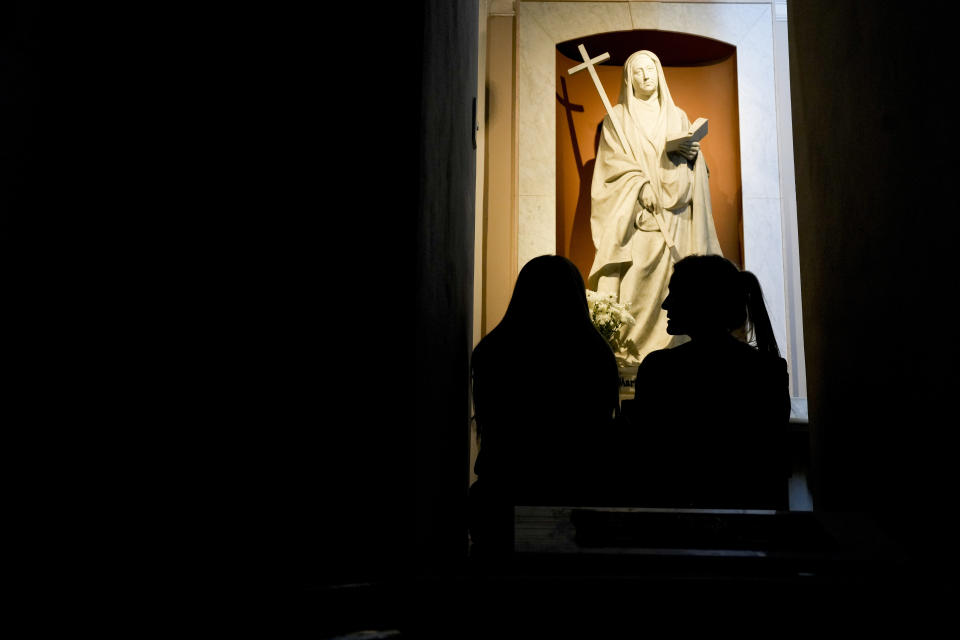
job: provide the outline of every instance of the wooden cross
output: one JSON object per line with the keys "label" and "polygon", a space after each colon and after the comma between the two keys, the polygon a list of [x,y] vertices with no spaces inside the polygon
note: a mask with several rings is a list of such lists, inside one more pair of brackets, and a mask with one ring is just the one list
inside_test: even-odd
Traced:
{"label": "wooden cross", "polygon": [[602,54],[591,60],[583,44],[579,44],[579,50],[584,62],[568,70],[568,74],[572,75],[584,69],[587,69],[591,77],[600,96],[607,113],[610,116],[611,122],[622,144],[631,155],[632,151],[627,138],[622,130],[619,121],[612,115],[612,107],[601,83],[594,67],[597,64],[611,58],[608,52]]}

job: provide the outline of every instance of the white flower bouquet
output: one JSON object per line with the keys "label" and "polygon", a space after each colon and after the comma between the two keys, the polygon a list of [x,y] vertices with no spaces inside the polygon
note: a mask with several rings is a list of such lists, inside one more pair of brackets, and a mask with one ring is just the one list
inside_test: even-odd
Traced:
{"label": "white flower bouquet", "polygon": [[631,326],[635,324],[635,320],[629,312],[626,303],[617,302],[614,295],[596,292],[588,289],[586,295],[591,319],[594,325],[603,338],[608,342],[615,353],[627,350],[629,345],[621,336],[621,328],[625,326]]}

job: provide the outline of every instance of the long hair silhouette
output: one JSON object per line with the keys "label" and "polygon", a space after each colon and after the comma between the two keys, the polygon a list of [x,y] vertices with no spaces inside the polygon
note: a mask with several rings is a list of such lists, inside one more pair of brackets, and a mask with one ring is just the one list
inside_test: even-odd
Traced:
{"label": "long hair silhouette", "polygon": [[591,473],[588,468],[596,464],[589,452],[619,408],[619,376],[613,351],[591,323],[582,275],[569,259],[553,255],[534,258],[522,268],[503,320],[475,347],[472,360],[473,398],[481,449],[474,469],[483,483],[499,491],[514,494],[522,491],[529,499],[567,496],[584,485]]}
{"label": "long hair silhouette", "polygon": [[692,255],[677,262],[670,284],[670,294],[675,300],[679,297],[694,310],[697,326],[709,330],[731,332],[740,331],[757,350],[777,356],[780,355],[759,281],[753,273],[742,270],[721,255]]}

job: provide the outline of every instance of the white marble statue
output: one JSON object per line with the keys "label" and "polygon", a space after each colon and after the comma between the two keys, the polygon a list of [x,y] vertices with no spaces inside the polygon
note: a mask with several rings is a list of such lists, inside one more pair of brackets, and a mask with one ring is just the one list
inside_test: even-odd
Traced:
{"label": "white marble statue", "polygon": [[[597,251],[587,286],[602,293],[614,293],[620,302],[626,303],[637,323],[625,328],[621,341],[630,344],[628,353],[617,354],[628,364],[636,364],[652,351],[673,346],[686,339],[666,333],[666,313],[660,306],[665,297],[674,262],[690,254],[721,254],[711,210],[707,169],[698,142],[681,142],[673,152],[666,151],[667,139],[686,134],[691,126],[686,114],[673,103],[658,57],[650,51],[638,51],[629,57],[623,67],[619,104],[613,105],[604,121],[593,177],[591,223],[593,241]],[[626,140],[620,140],[619,128]]]}

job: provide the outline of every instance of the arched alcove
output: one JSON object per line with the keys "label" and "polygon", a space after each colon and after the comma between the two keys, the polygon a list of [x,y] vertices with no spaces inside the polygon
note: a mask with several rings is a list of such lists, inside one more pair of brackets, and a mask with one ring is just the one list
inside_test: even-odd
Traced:
{"label": "arched alcove", "polygon": [[611,104],[617,104],[623,63],[630,54],[643,49],[655,52],[662,62],[667,82],[676,104],[685,110],[691,121],[703,116],[709,120],[709,134],[703,143],[702,152],[710,169],[711,198],[716,226],[724,256],[743,266],[738,96],[737,87],[736,46],[713,39],[681,32],[639,29],[601,33],[556,44],[556,212],[557,254],[570,258],[578,266],[586,281],[595,252],[590,231],[590,189],[600,124],[605,114],[603,103],[588,72],[569,75],[567,70],[583,61],[577,47],[582,43],[591,56],[609,52],[610,58],[595,69]]}

